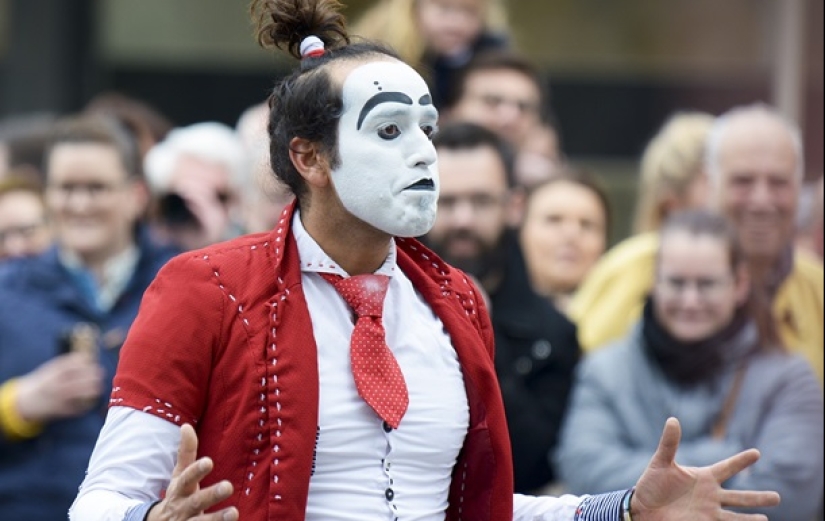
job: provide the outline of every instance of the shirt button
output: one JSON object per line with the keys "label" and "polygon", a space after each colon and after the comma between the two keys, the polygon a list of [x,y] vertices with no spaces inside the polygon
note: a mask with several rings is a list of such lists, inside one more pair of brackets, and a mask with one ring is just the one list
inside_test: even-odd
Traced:
{"label": "shirt button", "polygon": [[385,496],[387,500],[388,501],[392,501],[394,497],[394,492],[392,488],[387,488],[385,491]]}
{"label": "shirt button", "polygon": [[532,359],[526,356],[522,356],[516,360],[514,369],[518,375],[522,376],[526,376],[532,371],[533,367],[533,363]]}
{"label": "shirt button", "polygon": [[543,360],[548,359],[552,352],[552,346],[550,342],[546,339],[542,339],[535,342],[532,347],[531,351],[534,358],[538,360]]}
{"label": "shirt button", "polygon": [[391,432],[393,430],[392,426],[385,421],[383,423],[383,430],[387,433]]}

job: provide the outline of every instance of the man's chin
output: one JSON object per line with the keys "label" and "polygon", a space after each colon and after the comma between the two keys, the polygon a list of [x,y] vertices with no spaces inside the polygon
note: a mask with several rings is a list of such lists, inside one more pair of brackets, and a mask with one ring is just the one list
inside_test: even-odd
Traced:
{"label": "man's chin", "polygon": [[74,233],[66,233],[61,235],[59,242],[67,249],[72,251],[83,252],[97,250],[106,244],[106,241],[101,238],[95,237],[93,232],[76,234]]}
{"label": "man's chin", "polygon": [[394,236],[402,238],[415,238],[425,236],[430,230],[433,224],[429,221],[423,222],[410,222],[394,223],[393,226],[386,226],[382,231]]}
{"label": "man's chin", "polygon": [[743,249],[748,259],[752,261],[773,259],[779,257],[782,250],[785,246],[777,238],[771,237],[765,237],[757,238],[752,236],[747,238],[743,237],[742,244]]}

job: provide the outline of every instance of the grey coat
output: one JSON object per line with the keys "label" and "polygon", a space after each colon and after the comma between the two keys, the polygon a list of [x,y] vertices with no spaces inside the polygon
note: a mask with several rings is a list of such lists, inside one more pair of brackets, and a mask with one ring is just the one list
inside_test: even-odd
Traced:
{"label": "grey coat", "polygon": [[[643,351],[641,328],[638,324],[624,340],[591,353],[580,364],[567,417],[562,428],[560,443],[554,456],[561,481],[573,494],[594,493],[629,488],[636,483],[657,447],[665,421],[670,416],[678,417],[682,427],[682,441],[676,461],[684,466],[706,466],[750,447],[760,449],[761,461],[724,484],[729,489],[777,490],[783,498],[780,506],[762,511],[773,521],[809,521],[814,518],[823,493],[823,401],[822,390],[812,370],[803,358],[782,353],[762,353],[751,356],[735,408],[729,420],[725,439],[717,440],[710,436],[711,427],[721,410],[734,378],[734,363],[729,362],[726,369],[714,382],[686,391],[669,382]],[[730,349],[734,354],[752,344],[756,333],[747,327]]]}

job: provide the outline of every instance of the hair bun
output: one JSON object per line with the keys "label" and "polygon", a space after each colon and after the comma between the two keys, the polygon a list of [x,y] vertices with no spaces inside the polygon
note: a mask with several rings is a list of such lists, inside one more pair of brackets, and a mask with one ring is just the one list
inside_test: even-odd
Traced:
{"label": "hair bun", "polygon": [[263,48],[276,48],[286,50],[295,58],[302,59],[305,55],[302,48],[302,43],[314,36],[320,43],[320,47],[315,43],[308,56],[319,56],[326,47],[332,49],[348,45],[349,38],[344,17],[341,13],[342,4],[337,0],[252,0],[250,7],[250,14],[256,26],[256,39]]}

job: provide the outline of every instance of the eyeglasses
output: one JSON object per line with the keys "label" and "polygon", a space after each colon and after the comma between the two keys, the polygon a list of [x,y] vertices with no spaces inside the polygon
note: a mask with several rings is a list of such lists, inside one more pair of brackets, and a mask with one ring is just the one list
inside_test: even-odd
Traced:
{"label": "eyeglasses", "polygon": [[721,277],[703,277],[692,279],[676,276],[660,276],[657,281],[658,288],[670,297],[682,297],[689,288],[693,287],[699,297],[705,299],[717,297],[723,291],[728,288],[732,281],[732,275]]}
{"label": "eyeglasses", "polygon": [[523,115],[537,115],[540,111],[540,104],[535,101],[519,99],[512,99],[497,94],[487,93],[480,93],[472,96],[484,105],[491,110],[496,110],[505,105],[513,105]]}
{"label": "eyeglasses", "polygon": [[45,223],[42,220],[34,223],[11,226],[4,228],[0,228],[0,245],[4,245],[8,241],[14,238],[23,239],[28,239],[34,236]]}
{"label": "eyeglasses", "polygon": [[91,199],[99,199],[111,195],[126,184],[125,182],[117,183],[89,182],[87,183],[61,183],[48,185],[47,189],[57,195],[64,198],[69,198],[76,194],[82,193]]}
{"label": "eyeglasses", "polygon": [[455,212],[462,204],[468,204],[474,212],[483,212],[491,210],[503,204],[505,200],[505,196],[498,196],[490,194],[479,193],[459,196],[441,195],[437,203],[439,212]]}

